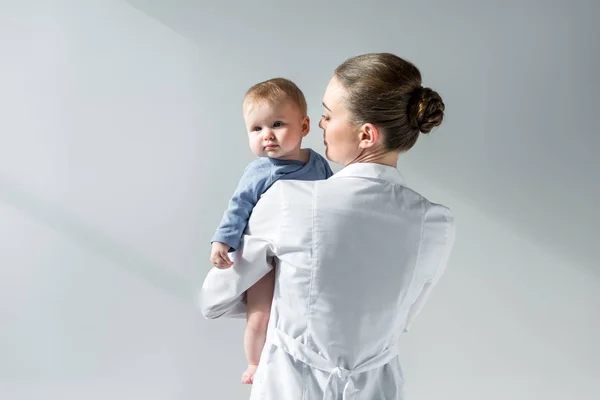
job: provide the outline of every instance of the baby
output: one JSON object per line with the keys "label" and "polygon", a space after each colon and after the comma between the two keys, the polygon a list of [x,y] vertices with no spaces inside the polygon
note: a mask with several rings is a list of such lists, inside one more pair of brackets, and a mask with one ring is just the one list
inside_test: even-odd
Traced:
{"label": "baby", "polygon": [[[212,246],[210,260],[216,268],[229,268],[233,264],[227,253],[238,249],[250,215],[261,195],[275,182],[280,179],[307,180],[320,180],[329,178],[333,173],[326,160],[313,150],[301,148],[303,138],[309,133],[310,125],[305,97],[300,89],[292,81],[282,78],[275,78],[254,85],[246,93],[243,103],[243,114],[251,150],[259,158],[247,166],[223,216],[220,224],[211,241]],[[264,346],[274,288],[274,274],[272,272],[247,291],[247,323],[244,338],[244,345],[248,366],[242,377],[242,383],[251,384]]]}

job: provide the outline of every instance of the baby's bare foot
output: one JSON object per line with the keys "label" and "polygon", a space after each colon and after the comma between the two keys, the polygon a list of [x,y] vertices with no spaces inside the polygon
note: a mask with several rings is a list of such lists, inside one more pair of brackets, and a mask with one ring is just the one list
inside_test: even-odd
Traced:
{"label": "baby's bare foot", "polygon": [[255,373],[257,368],[257,365],[248,365],[248,368],[244,372],[242,376],[241,382],[244,384],[253,384],[254,376]]}

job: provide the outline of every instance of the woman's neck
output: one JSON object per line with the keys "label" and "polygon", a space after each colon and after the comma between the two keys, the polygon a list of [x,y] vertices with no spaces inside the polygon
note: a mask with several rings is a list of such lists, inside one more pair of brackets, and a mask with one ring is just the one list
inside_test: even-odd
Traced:
{"label": "woman's neck", "polygon": [[395,167],[397,167],[398,160],[399,156],[399,152],[395,151],[379,151],[369,152],[363,151],[359,156],[349,163],[347,165],[355,163],[372,163],[385,165]]}

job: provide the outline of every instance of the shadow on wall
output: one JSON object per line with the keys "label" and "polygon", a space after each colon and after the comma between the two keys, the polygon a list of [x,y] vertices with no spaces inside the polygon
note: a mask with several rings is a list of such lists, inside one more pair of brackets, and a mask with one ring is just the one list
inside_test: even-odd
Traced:
{"label": "shadow on wall", "polygon": [[0,177],[0,201],[20,211],[40,223],[47,226],[67,238],[104,259],[110,261],[125,272],[130,274],[174,298],[187,304],[191,304],[194,300],[198,287],[190,285],[185,278],[174,273],[166,266],[149,259],[144,255],[80,220],[59,205],[45,200],[3,177]]}

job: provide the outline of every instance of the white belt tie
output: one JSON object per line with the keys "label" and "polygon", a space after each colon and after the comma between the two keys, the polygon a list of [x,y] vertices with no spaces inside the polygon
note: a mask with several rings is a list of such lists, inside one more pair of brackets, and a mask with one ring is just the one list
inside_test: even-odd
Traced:
{"label": "white belt tie", "polygon": [[[354,394],[356,391],[353,380],[351,379],[352,375],[351,371],[339,367],[335,367],[331,372],[326,383],[326,389],[333,389],[332,381],[336,376],[342,383],[346,382],[343,390],[342,399],[354,399]],[[324,400],[335,400],[334,394],[332,390],[326,390],[325,393]]]}
{"label": "white belt tie", "polygon": [[337,366],[299,341],[292,338],[277,328],[273,328],[271,337],[272,343],[280,348],[297,360],[302,362],[307,365],[330,374],[326,382],[323,400],[337,400],[336,391],[337,385],[332,384],[337,381],[341,382],[344,386],[341,399],[344,400],[354,400],[356,391],[352,376],[381,367],[387,364],[398,355],[396,346],[392,346],[381,353],[358,366],[352,370],[348,370]]}

